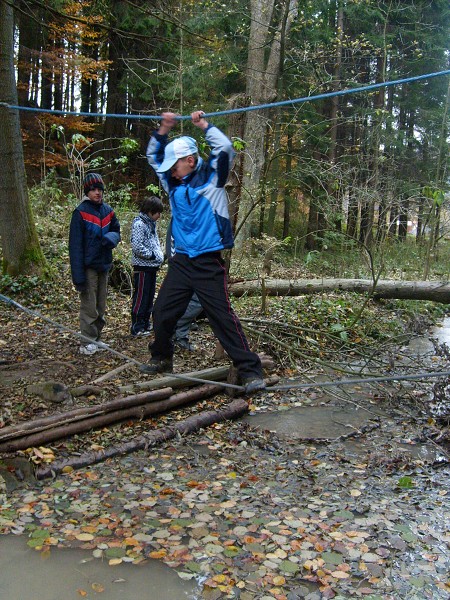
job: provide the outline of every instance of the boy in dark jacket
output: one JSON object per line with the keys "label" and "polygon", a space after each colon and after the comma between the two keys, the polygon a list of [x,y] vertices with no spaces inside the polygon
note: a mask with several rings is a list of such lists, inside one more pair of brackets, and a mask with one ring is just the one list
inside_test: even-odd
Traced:
{"label": "boy in dark jacket", "polygon": [[112,208],[103,201],[104,184],[101,175],[94,173],[88,173],[83,180],[84,195],[81,203],[73,212],[70,225],[69,244],[69,252],[73,285],[80,294],[80,331],[83,336],[93,341],[80,347],[80,354],[92,355],[100,349],[95,342],[100,340],[101,332],[105,324],[104,316],[106,308],[107,286],[108,275],[112,262],[112,249],[116,247],[120,240],[120,227],[119,222]]}
{"label": "boy in dark jacket", "polygon": [[209,158],[206,162],[199,156],[196,141],[189,136],[181,136],[168,143],[168,134],[177,122],[175,113],[164,113],[158,131],[154,132],[149,142],[146,155],[149,163],[155,170],[169,198],[172,214],[172,231],[175,253],[169,260],[169,267],[153,309],[155,340],[149,347],[152,357],[145,371],[153,373],[173,370],[173,334],[178,320],[184,313],[194,292],[196,293],[214,333],[233,362],[248,393],[265,388],[260,360],[257,354],[251,351],[239,321],[231,306],[227,290],[227,276],[220,250],[232,248],[234,244],[225,185],[235,153],[231,141],[216,127],[207,122],[201,110],[192,113],[192,123],[204,131],[206,140],[212,149]]}

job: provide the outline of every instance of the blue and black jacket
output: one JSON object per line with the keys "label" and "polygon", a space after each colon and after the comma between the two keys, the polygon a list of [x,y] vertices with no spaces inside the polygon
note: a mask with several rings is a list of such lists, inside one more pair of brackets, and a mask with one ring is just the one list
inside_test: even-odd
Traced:
{"label": "blue and black jacket", "polygon": [[[192,258],[210,252],[215,252],[233,247],[234,243],[228,208],[228,201],[225,186],[235,153],[231,142],[217,127],[210,125],[205,132],[205,138],[211,148],[209,159],[204,162],[200,156],[195,171],[186,176],[181,182],[172,177],[170,171],[163,173],[157,173],[163,187],[169,196],[172,214],[172,233],[176,253],[185,254]],[[168,142],[168,136],[154,132],[149,142],[146,154],[148,162],[156,170],[162,164],[164,157],[164,150]]]}
{"label": "blue and black jacket", "polygon": [[69,252],[73,285],[84,285],[86,281],[85,269],[90,268],[98,272],[104,272],[110,269],[112,262],[112,249],[116,247],[120,240],[120,224],[112,208],[106,203],[97,204],[91,201],[85,196],[82,202],[73,212],[70,225],[69,244]]}

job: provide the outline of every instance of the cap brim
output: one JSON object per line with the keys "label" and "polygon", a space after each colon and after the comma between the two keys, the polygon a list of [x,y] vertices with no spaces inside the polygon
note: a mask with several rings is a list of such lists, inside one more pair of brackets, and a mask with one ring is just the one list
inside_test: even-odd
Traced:
{"label": "cap brim", "polygon": [[169,171],[175,164],[178,160],[177,158],[170,158],[172,159],[167,159],[163,161],[163,162],[156,170],[156,172],[161,173],[163,173]]}

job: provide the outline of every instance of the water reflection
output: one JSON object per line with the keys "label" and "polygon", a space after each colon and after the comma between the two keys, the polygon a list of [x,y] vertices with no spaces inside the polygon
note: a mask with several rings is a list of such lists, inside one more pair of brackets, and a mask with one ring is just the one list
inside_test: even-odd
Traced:
{"label": "water reflection", "polygon": [[431,336],[437,339],[440,344],[447,344],[450,348],[450,317],[445,317],[441,325],[436,327],[432,328],[431,332]]}
{"label": "water reflection", "polygon": [[2,535],[0,539],[0,598],[7,600],[58,600],[83,597],[87,599],[100,598],[107,600],[135,600],[139,598],[151,598],[151,600],[185,600],[199,598],[194,581],[184,581],[179,578],[176,572],[158,561],[151,561],[138,565],[124,563],[114,566],[93,557],[88,551],[52,548],[49,556],[44,559],[43,555],[26,545],[27,538],[23,536],[10,536]]}

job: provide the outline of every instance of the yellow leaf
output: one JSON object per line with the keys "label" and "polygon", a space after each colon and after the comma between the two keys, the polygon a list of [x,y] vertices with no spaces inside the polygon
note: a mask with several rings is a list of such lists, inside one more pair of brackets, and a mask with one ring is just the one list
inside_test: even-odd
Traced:
{"label": "yellow leaf", "polygon": [[321,569],[317,569],[316,573],[317,577],[321,578],[325,576],[326,575],[325,571],[324,571]]}
{"label": "yellow leaf", "polygon": [[131,537],[127,538],[125,538],[124,543],[125,545],[130,546],[138,546],[141,544],[135,538]]}
{"label": "yellow leaf", "polygon": [[58,538],[52,537],[50,537],[45,540],[45,541],[47,545],[57,545],[59,542]]}
{"label": "yellow leaf", "polygon": [[47,560],[51,555],[50,549],[48,548],[46,548],[41,552],[40,557],[43,560]]}
{"label": "yellow leaf", "polygon": [[122,563],[122,559],[120,558],[111,558],[108,563],[110,566],[114,566]]}
{"label": "yellow leaf", "polygon": [[359,497],[361,495],[361,491],[356,489],[352,489],[350,492],[351,496],[355,497]]}
{"label": "yellow leaf", "polygon": [[91,541],[95,538],[94,537],[92,534],[88,533],[80,533],[75,536],[77,540],[82,541]]}
{"label": "yellow leaf", "polygon": [[279,586],[280,586],[284,585],[286,581],[284,577],[282,576],[275,576],[273,579],[273,581],[274,585]]}
{"label": "yellow leaf", "polygon": [[236,501],[232,500],[227,500],[229,501],[225,501],[221,503],[220,502],[220,506],[224,508],[230,508],[236,506]]}
{"label": "yellow leaf", "polygon": [[331,574],[331,576],[337,579],[344,579],[349,577],[350,576],[349,574],[342,571],[333,571]]}
{"label": "yellow leaf", "polygon": [[88,533],[96,533],[97,531],[97,527],[95,526],[90,525],[86,525],[81,528],[83,532]]}
{"label": "yellow leaf", "polygon": [[95,443],[91,445],[91,449],[95,451],[103,450],[104,448],[104,446],[97,444],[95,444]]}
{"label": "yellow leaf", "polygon": [[81,589],[77,589],[77,592],[79,595],[84,597],[87,596],[87,592],[85,590]]}
{"label": "yellow leaf", "polygon": [[307,559],[303,565],[303,568],[309,571],[312,570],[312,569],[314,565],[313,561],[312,561],[308,559],[308,561]]}
{"label": "yellow leaf", "polygon": [[105,591],[105,588],[99,583],[92,583],[92,586],[91,586],[94,591],[98,593],[101,593]]}
{"label": "yellow leaf", "polygon": [[74,471],[73,467],[69,466],[65,466],[64,468],[63,466],[62,472],[68,474],[66,473],[70,473]]}
{"label": "yellow leaf", "polygon": [[160,559],[165,557],[167,554],[167,550],[163,549],[162,550],[154,551],[150,552],[149,554],[150,558],[156,559]]}

